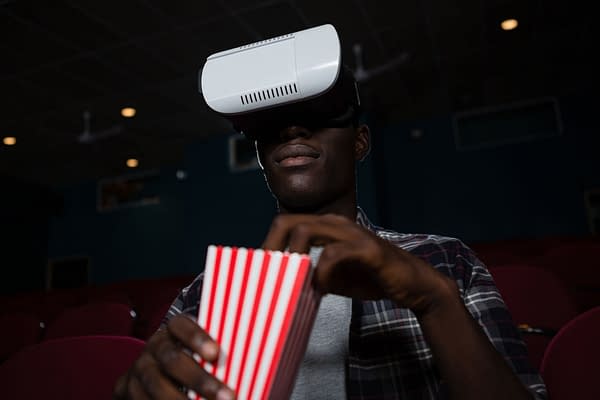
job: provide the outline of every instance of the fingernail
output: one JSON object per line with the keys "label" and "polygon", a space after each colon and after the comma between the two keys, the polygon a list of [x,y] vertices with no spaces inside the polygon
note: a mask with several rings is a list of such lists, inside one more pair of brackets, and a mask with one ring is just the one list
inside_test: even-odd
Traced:
{"label": "fingernail", "polygon": [[235,397],[233,392],[229,389],[225,388],[221,388],[217,393],[216,398],[218,400],[234,400]]}
{"label": "fingernail", "polygon": [[218,347],[215,343],[207,341],[205,341],[201,346],[201,352],[203,357],[207,359],[211,360],[217,357],[219,351]]}
{"label": "fingernail", "polygon": [[193,337],[192,342],[193,346],[197,349],[201,349],[203,345],[206,341],[204,338],[198,335]]}

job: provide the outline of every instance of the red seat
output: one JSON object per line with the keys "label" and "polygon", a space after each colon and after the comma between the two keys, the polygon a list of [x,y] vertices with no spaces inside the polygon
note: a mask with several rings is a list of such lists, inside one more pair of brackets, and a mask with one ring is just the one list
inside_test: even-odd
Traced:
{"label": "red seat", "polygon": [[138,329],[136,331],[136,336],[144,340],[148,340],[156,331],[160,326],[163,319],[169,310],[171,302],[167,302],[161,306],[156,308],[153,312],[149,314],[143,324],[138,325]]}
{"label": "red seat", "polygon": [[87,302],[107,302],[120,303],[132,306],[132,302],[128,295],[121,289],[108,285],[104,286],[99,286],[89,287],[86,292],[86,296]]}
{"label": "red seat", "polygon": [[[522,331],[524,339],[527,343],[530,361],[536,368],[540,367],[544,352],[552,337],[562,326],[577,315],[577,310],[574,300],[565,285],[552,272],[536,267],[524,265],[507,265],[489,269],[503,298],[515,322],[523,327]],[[525,325],[534,329],[525,329]]]}
{"label": "red seat", "polygon": [[44,320],[40,307],[43,304],[46,293],[45,291],[37,291],[23,292],[0,296],[0,314],[9,314],[17,312],[37,316]]}
{"label": "red seat", "polygon": [[146,342],[135,338],[114,336],[83,336],[46,341],[22,350],[0,366],[0,392],[3,399],[30,399],[41,398],[49,400],[102,400],[111,399],[114,385],[118,377],[123,374],[140,354]]}
{"label": "red seat", "polygon": [[50,321],[54,319],[66,309],[79,306],[86,303],[85,292],[86,289],[82,288],[70,288],[68,289],[53,289],[45,292],[42,300],[38,307],[38,314],[46,321]]}
{"label": "red seat", "polygon": [[578,308],[580,312],[585,311],[596,306],[600,306],[600,241],[596,240],[589,240],[569,243],[550,249],[542,255],[532,260],[532,262],[545,269],[549,269],[555,273],[568,285],[572,288]]}
{"label": "red seat", "polygon": [[135,315],[130,307],[124,304],[107,302],[100,302],[85,304],[75,308],[66,309],[54,320],[48,323],[46,331],[43,339],[46,340],[70,336],[97,335],[106,335],[129,336],[133,335],[134,317]]}
{"label": "red seat", "polygon": [[153,319],[158,309],[163,308],[166,303],[172,303],[183,287],[189,285],[195,277],[189,276],[173,276],[169,277],[146,279],[137,279],[115,283],[110,285],[111,290],[118,290],[127,294],[137,315],[136,324],[134,328],[134,336],[142,338],[146,338],[149,334],[153,333]]}
{"label": "red seat", "polygon": [[13,354],[25,347],[37,343],[41,338],[43,327],[42,321],[37,317],[32,315],[21,313],[14,313],[0,316],[0,362],[7,359]]}
{"label": "red seat", "polygon": [[556,335],[548,346],[542,362],[541,373],[547,386],[549,395],[552,400],[583,399],[600,399],[600,386],[597,381],[600,370],[600,319],[600,307],[596,307],[578,316],[565,325]]}

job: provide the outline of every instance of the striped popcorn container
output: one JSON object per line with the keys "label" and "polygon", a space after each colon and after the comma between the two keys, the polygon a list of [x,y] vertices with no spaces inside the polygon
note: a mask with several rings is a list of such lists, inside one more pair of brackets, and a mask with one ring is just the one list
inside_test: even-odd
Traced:
{"label": "striped popcorn container", "polygon": [[[320,294],[313,289],[311,261],[308,255],[276,251],[218,246],[208,246],[198,319],[199,324],[221,347],[219,359],[215,364],[199,361],[204,368],[235,391],[238,399],[289,399],[300,363],[303,357],[320,301]],[[201,399],[192,391],[188,391],[189,399]]]}

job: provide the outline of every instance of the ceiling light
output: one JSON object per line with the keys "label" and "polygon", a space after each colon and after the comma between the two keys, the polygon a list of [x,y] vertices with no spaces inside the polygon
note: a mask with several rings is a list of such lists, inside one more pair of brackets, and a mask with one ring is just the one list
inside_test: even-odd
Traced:
{"label": "ceiling light", "polygon": [[126,165],[130,168],[135,168],[139,165],[139,161],[138,160],[134,158],[131,158],[126,161]]}
{"label": "ceiling light", "polygon": [[16,138],[11,136],[8,136],[3,138],[3,143],[8,146],[12,146],[16,144]]}
{"label": "ceiling light", "polygon": [[121,114],[123,117],[130,118],[134,117],[136,114],[136,109],[131,107],[126,107],[121,110]]}
{"label": "ceiling light", "polygon": [[515,19],[510,18],[512,19],[507,19],[501,22],[501,28],[506,31],[512,30],[518,27],[518,21]]}

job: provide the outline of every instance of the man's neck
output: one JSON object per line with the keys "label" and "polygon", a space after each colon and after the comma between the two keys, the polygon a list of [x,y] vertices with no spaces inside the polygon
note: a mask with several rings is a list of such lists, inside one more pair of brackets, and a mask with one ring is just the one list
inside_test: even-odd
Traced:
{"label": "man's neck", "polygon": [[328,214],[334,214],[344,216],[353,221],[356,219],[357,211],[357,205],[356,196],[355,192],[331,202],[325,204],[309,207],[295,208],[287,207],[279,202],[279,213],[308,214],[315,214],[319,215]]}

